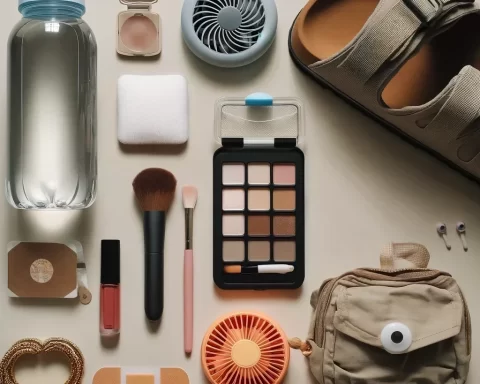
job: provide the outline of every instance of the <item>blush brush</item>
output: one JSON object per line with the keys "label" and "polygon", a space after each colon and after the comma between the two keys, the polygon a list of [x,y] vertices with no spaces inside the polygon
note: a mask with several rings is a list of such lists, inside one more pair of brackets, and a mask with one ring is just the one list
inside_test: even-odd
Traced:
{"label": "blush brush", "polygon": [[165,235],[166,213],[169,209],[173,201],[177,182],[173,174],[163,169],[155,168],[143,170],[133,181],[133,188],[138,202],[144,213],[145,270],[145,311],[147,318],[151,321],[159,321],[162,315],[164,307],[164,247]]}

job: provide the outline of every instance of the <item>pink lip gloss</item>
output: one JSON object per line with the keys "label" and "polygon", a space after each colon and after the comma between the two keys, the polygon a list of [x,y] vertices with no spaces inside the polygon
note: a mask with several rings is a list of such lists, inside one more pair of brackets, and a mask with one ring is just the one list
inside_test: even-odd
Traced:
{"label": "pink lip gloss", "polygon": [[120,334],[120,240],[102,240],[101,247],[101,277],[100,300],[100,332],[102,336],[112,336]]}

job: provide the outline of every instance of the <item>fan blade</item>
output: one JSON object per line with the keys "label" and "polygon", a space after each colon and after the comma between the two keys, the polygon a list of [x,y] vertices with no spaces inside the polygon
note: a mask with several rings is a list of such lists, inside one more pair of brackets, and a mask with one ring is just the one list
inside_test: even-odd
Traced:
{"label": "fan blade", "polygon": [[221,53],[223,49],[220,39],[220,33],[223,29],[219,26],[221,25],[217,25],[217,27],[215,30],[215,31],[212,36],[213,40],[213,43],[216,51]]}
{"label": "fan blade", "polygon": [[226,325],[228,324],[224,323],[220,323],[222,324],[219,324],[219,327],[223,329],[225,333],[226,337],[226,341],[228,341],[229,345],[233,347],[233,345],[239,340],[234,339],[233,335],[231,333],[231,328]]}
{"label": "fan blade", "polygon": [[224,37],[225,31],[226,30],[222,29],[221,30],[218,37],[219,41],[220,49],[221,53],[227,54],[230,53],[228,49],[228,45],[227,45]]}
{"label": "fan blade", "polygon": [[[261,368],[257,365],[254,366],[250,368],[255,372],[255,375],[260,379],[262,383],[267,383],[272,382],[271,378],[269,378],[265,373],[265,369],[259,369]],[[274,380],[273,381],[274,383]]]}
{"label": "fan blade", "polygon": [[233,369],[227,373],[223,382],[223,383],[227,384],[231,384],[233,383],[231,379],[235,374],[237,372],[238,368],[235,364],[233,368]]}
{"label": "fan blade", "polygon": [[251,14],[255,12],[255,10],[257,7],[257,0],[248,0],[247,6],[245,8],[242,13],[242,20],[247,19],[251,16]]}
{"label": "fan blade", "polygon": [[245,12],[248,12],[248,9],[250,5],[250,1],[252,0],[241,0],[242,2],[241,8],[239,8],[242,14],[242,17]]}
{"label": "fan blade", "polygon": [[242,26],[251,26],[264,21],[265,17],[265,13],[263,7],[263,6],[257,8],[256,12],[253,12],[249,14],[249,15],[242,18]]}
{"label": "fan blade", "polygon": [[198,6],[197,5],[194,9],[194,16],[202,12],[208,12],[206,11],[213,13],[214,15],[218,15],[218,14],[221,10],[221,8],[217,8],[209,5],[204,5],[200,7]]}
{"label": "fan blade", "polygon": [[236,47],[238,47],[240,51],[243,51],[251,47],[254,43],[255,42],[250,39],[249,39],[244,35],[242,35],[237,32],[238,33],[232,33],[235,31],[231,31],[233,36],[235,37],[235,38],[234,42]]}
{"label": "fan blade", "polygon": [[211,48],[211,37],[212,31],[216,26],[216,25],[212,23],[208,23],[203,30],[201,39],[204,44],[205,45],[210,48]]}
{"label": "fan blade", "polygon": [[230,6],[228,4],[228,0],[217,0],[222,6],[222,8]]}
{"label": "fan blade", "polygon": [[234,48],[235,42],[231,35],[230,31],[226,31],[225,34],[225,40],[227,45],[234,53],[238,53],[239,52],[238,50]]}
{"label": "fan blade", "polygon": [[258,317],[251,317],[251,321],[250,324],[246,337],[248,340],[252,340],[252,335],[256,328],[256,324],[258,323]]}
{"label": "fan blade", "polygon": [[[221,4],[220,6],[216,0],[204,0],[200,2],[204,5],[201,6],[208,7],[206,6],[211,7],[217,10],[217,11],[221,11],[222,9]],[[197,3],[197,7],[198,5],[200,3]]]}
{"label": "fan blade", "polygon": [[203,28],[203,26],[204,22],[211,23],[211,22],[215,23],[215,17],[213,16],[203,16],[194,22],[193,25],[194,30],[197,32]]}
{"label": "fan blade", "polygon": [[220,376],[222,376],[225,372],[226,371],[235,366],[234,362],[231,360],[231,356],[227,361],[223,362],[213,362],[211,363],[214,367],[216,371],[215,373]]}
{"label": "fan blade", "polygon": [[237,31],[241,32],[245,34],[253,35],[254,33],[259,32],[255,35],[257,36],[261,34],[264,28],[264,24],[262,24],[257,27],[247,29],[241,26],[238,29],[237,27]]}
{"label": "fan blade", "polygon": [[241,335],[242,339],[245,339],[246,337],[245,330],[247,326],[248,317],[246,316],[241,316],[240,320],[241,324],[240,331],[241,331]]}

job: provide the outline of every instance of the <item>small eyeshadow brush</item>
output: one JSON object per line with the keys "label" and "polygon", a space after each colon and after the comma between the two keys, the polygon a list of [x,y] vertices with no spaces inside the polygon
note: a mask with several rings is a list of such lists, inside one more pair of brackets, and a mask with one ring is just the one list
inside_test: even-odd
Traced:
{"label": "small eyeshadow brush", "polygon": [[145,312],[148,319],[152,321],[158,321],[162,317],[164,306],[164,252],[165,230],[166,214],[172,203],[175,193],[177,181],[174,176],[170,172],[163,169],[155,168],[151,168],[143,171],[137,175],[133,182],[133,188],[138,202],[144,213],[145,270]]}
{"label": "small eyeshadow brush", "polygon": [[183,189],[183,203],[185,210],[185,226],[186,240],[184,258],[184,345],[185,353],[190,354],[192,353],[193,345],[193,327],[194,305],[194,277],[193,254],[193,217],[194,209],[196,205],[198,197],[198,191],[196,187],[192,186],[185,186]]}

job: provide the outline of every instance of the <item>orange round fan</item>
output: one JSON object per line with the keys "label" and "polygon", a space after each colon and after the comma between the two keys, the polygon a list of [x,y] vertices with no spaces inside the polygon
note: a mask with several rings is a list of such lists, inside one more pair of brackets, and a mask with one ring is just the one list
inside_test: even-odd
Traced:
{"label": "orange round fan", "polygon": [[287,339],[281,328],[266,316],[255,313],[235,313],[222,318],[216,321],[205,335],[202,346],[202,364],[206,376],[211,384],[274,384],[281,383],[287,371],[290,358],[290,352]]}

